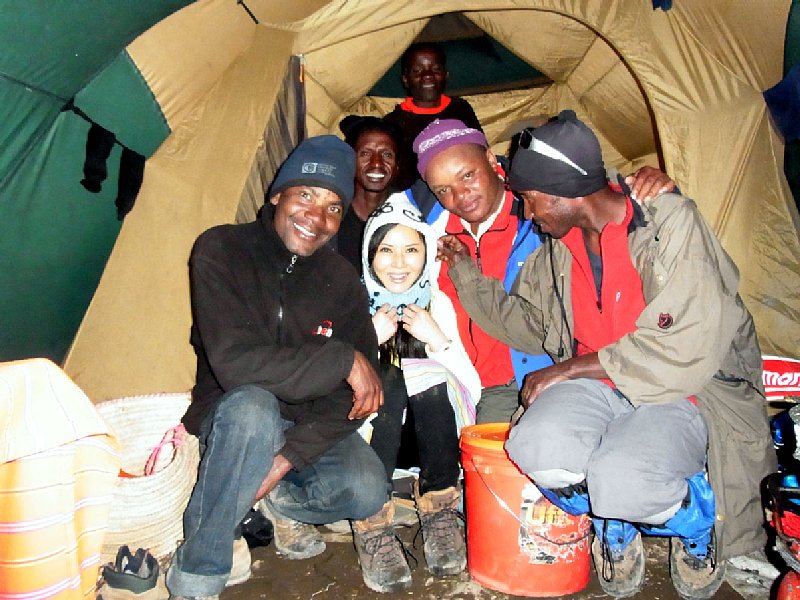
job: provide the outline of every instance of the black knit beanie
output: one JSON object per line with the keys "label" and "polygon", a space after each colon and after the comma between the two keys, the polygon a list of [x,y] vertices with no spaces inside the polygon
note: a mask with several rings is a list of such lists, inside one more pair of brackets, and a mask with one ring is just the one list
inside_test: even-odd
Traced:
{"label": "black knit beanie", "polygon": [[351,201],[354,193],[355,167],[355,153],[351,147],[334,135],[323,135],[305,139],[294,149],[281,166],[268,192],[267,199],[270,199],[287,188],[300,185],[308,185],[328,189],[337,194],[346,208]]}
{"label": "black knit beanie", "polygon": [[516,191],[537,191],[558,196],[572,198],[585,196],[600,190],[608,184],[600,146],[595,134],[570,110],[565,110],[541,127],[524,129],[520,138],[520,148],[515,154],[510,168],[509,181],[511,188]]}

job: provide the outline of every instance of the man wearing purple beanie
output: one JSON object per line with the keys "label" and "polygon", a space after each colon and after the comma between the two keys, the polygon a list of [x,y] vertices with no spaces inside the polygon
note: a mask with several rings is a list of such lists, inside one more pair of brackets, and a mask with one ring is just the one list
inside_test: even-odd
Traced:
{"label": "man wearing purple beanie", "polygon": [[[439,201],[432,207],[420,207],[428,222],[439,235],[455,235],[468,247],[484,274],[502,281],[506,290],[510,289],[524,261],[541,243],[538,230],[531,221],[522,217],[522,202],[505,185],[505,173],[483,133],[457,120],[435,120],[415,139],[414,148],[418,158],[418,171]],[[477,406],[477,423],[508,422],[519,407],[519,390],[527,373],[551,365],[553,360],[542,351],[529,353],[518,351],[488,334],[468,316],[458,297],[446,264],[442,264],[438,278],[438,285],[450,299],[455,309],[459,333],[464,346],[480,377],[483,388],[480,401]],[[673,187],[672,181],[657,169],[643,168],[629,182],[640,199]]]}

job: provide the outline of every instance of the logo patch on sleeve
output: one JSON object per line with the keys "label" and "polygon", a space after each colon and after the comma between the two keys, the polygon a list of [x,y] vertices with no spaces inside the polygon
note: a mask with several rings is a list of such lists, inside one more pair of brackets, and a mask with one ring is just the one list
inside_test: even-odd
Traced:
{"label": "logo patch on sleeve", "polygon": [[668,313],[660,313],[658,320],[658,327],[662,329],[666,329],[670,328],[673,324],[673,317]]}
{"label": "logo patch on sleeve", "polygon": [[332,322],[328,320],[324,320],[312,333],[315,335],[320,335],[326,337],[331,337],[333,333],[333,326]]}

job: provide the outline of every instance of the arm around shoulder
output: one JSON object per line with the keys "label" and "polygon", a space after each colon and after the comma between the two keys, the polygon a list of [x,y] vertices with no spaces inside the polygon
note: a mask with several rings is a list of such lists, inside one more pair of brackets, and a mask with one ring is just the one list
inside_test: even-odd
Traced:
{"label": "arm around shoulder", "polygon": [[[517,286],[519,293],[507,294],[501,281],[484,276],[471,260],[462,260],[449,268],[448,273],[456,288],[460,302],[470,317],[489,335],[515,349],[533,354],[541,354],[542,346],[543,332],[538,324],[541,323],[541,310],[534,305],[532,295],[526,295],[527,286]],[[529,278],[535,278],[533,271],[533,255],[526,260],[517,279],[517,284]]]}

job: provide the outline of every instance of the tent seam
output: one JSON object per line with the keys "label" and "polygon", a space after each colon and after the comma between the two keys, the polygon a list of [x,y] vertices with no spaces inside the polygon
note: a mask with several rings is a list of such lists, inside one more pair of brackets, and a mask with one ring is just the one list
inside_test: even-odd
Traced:
{"label": "tent seam", "polygon": [[758,89],[741,75],[737,73],[730,67],[724,63],[703,43],[700,40],[694,33],[694,32],[689,26],[684,26],[682,29],[688,37],[692,39],[699,48],[719,67],[725,72],[741,83],[754,89]]}
{"label": "tent seam", "polygon": [[[142,73],[139,67],[128,52],[126,46],[122,52],[129,63],[134,69],[136,75],[139,79],[146,89],[152,102],[155,106],[161,118],[163,124],[171,134],[172,130],[164,112],[149,83]],[[169,134],[165,138],[161,140],[160,146]]]}

